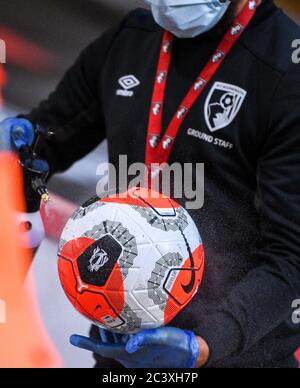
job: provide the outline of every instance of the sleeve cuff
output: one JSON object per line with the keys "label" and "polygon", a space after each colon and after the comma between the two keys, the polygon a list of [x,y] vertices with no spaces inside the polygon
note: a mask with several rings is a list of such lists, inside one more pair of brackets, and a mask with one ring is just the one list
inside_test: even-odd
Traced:
{"label": "sleeve cuff", "polygon": [[207,315],[204,320],[200,322],[194,330],[195,334],[203,338],[208,344],[210,351],[210,356],[206,367],[211,367],[217,362],[231,356],[238,354],[242,349],[243,340],[242,331],[237,321],[232,317],[225,313],[219,312],[215,314]]}

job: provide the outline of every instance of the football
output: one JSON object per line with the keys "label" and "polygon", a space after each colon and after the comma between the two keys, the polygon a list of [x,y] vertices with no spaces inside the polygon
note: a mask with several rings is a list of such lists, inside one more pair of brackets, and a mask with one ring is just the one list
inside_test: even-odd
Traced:
{"label": "football", "polygon": [[62,286],[68,299],[81,314],[100,327],[105,328],[113,332],[127,334],[135,333],[143,329],[157,328],[168,324],[191,300],[197,292],[202,280],[204,269],[204,249],[198,229],[186,210],[173,200],[150,190],[141,188],[134,188],[121,195],[108,195],[103,198],[94,198],[79,208],[69,220],[62,234],[58,252],[58,269]]}

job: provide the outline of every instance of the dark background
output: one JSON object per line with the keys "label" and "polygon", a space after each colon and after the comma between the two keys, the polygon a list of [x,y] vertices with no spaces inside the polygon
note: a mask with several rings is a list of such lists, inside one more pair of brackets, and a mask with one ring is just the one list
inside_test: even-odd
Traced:
{"label": "dark background", "polygon": [[[6,40],[8,58],[5,68],[8,72],[8,82],[5,92],[5,102],[25,109],[33,107],[40,99],[45,97],[54,87],[65,71],[87,44],[97,37],[106,29],[115,24],[131,9],[144,5],[143,0],[9,0],[0,0],[0,38]],[[286,10],[295,17],[297,8],[300,16],[300,0],[281,0],[277,3],[285,6]]]}
{"label": "dark background", "polygon": [[130,9],[140,6],[144,3],[139,0],[25,0],[0,0],[0,38],[6,41],[8,58],[5,67],[8,73],[8,82],[5,92],[5,101],[19,107],[26,108],[33,107],[37,102],[51,91],[66,70],[72,63],[82,49],[101,34],[104,30],[117,23]]}

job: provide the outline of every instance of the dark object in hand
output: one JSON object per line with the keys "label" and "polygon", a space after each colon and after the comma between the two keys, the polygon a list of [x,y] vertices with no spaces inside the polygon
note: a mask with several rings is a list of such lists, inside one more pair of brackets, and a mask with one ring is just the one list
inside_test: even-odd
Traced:
{"label": "dark object in hand", "polygon": [[[46,183],[49,173],[49,167],[48,163],[37,155],[35,150],[36,150],[41,138],[50,138],[54,133],[41,129],[38,125],[35,129],[36,138],[34,144],[31,146],[24,144],[18,148],[20,162],[24,172],[24,191],[27,209],[28,213],[39,211],[41,200],[47,203],[50,199]],[[13,139],[15,143],[18,141],[17,136]]]}

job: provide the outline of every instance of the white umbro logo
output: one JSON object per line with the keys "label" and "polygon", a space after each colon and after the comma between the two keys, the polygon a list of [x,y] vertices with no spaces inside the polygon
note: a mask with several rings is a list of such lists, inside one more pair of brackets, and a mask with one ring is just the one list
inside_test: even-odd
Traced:
{"label": "white umbro logo", "polygon": [[132,89],[140,85],[140,81],[133,75],[128,75],[121,77],[118,82],[122,88],[117,90],[116,93],[119,96],[127,97],[131,97],[135,94],[134,93],[131,89]]}

